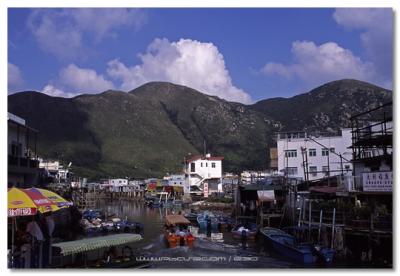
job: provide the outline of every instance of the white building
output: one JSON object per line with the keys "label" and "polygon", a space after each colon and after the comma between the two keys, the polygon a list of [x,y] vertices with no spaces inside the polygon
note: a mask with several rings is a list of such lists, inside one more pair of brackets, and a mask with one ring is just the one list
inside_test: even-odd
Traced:
{"label": "white building", "polygon": [[185,180],[185,175],[183,174],[172,174],[174,175],[170,175],[163,177],[164,183],[168,186],[184,186]]}
{"label": "white building", "polygon": [[195,186],[202,189],[206,193],[210,194],[214,192],[222,191],[222,163],[223,157],[211,156],[210,154],[206,154],[206,156],[195,156],[186,161],[185,168],[185,174],[187,175],[184,189],[185,193],[188,193],[190,188],[189,187]]}
{"label": "white building", "polygon": [[68,168],[65,168],[61,165],[59,161],[44,160],[40,158],[39,159],[39,168],[44,169],[48,175],[54,179],[54,182],[66,182],[68,178],[69,170],[71,163],[68,166]]}
{"label": "white building", "polygon": [[308,174],[308,180],[313,180],[325,177],[343,174],[350,175],[352,170],[352,163],[350,162],[352,158],[352,152],[350,148],[352,144],[352,140],[351,129],[342,129],[340,135],[325,136],[323,135],[315,136],[302,132],[282,133],[278,133],[277,147],[278,151],[278,171],[286,174],[291,177],[297,177],[305,180]]}

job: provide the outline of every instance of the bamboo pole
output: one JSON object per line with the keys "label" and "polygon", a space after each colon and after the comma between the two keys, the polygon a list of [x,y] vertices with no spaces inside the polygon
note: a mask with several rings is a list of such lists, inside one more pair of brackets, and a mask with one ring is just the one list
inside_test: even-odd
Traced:
{"label": "bamboo pole", "polygon": [[323,210],[321,208],[320,213],[319,225],[318,232],[318,244],[320,241],[321,232],[322,222]]}
{"label": "bamboo pole", "polygon": [[336,212],[336,208],[334,208],[333,211],[332,224],[332,228],[331,243],[331,249],[335,248],[334,247],[334,243],[335,227],[335,220]]}
{"label": "bamboo pole", "polygon": [[[299,228],[301,224],[301,218],[303,206],[303,203],[304,202],[302,202],[300,206],[299,215],[298,224]],[[304,201],[303,197],[302,200],[302,201]]]}
{"label": "bamboo pole", "polygon": [[309,203],[309,218],[308,233],[308,239],[310,242],[311,238],[311,220],[312,206],[312,202],[310,198]]}

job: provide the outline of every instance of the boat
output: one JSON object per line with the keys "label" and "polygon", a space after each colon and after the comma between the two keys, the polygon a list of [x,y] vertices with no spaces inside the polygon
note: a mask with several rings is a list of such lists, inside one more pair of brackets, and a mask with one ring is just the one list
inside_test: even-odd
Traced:
{"label": "boat", "polygon": [[278,253],[295,261],[299,263],[307,264],[316,263],[317,258],[314,247],[310,244],[297,244],[295,238],[287,233],[279,229],[269,227],[265,227],[259,230],[267,244],[269,246]]}
{"label": "boat", "polygon": [[[294,236],[297,241],[304,241],[310,230],[318,230],[318,226],[309,225],[311,226],[305,225],[296,226],[293,226],[284,228],[283,230],[287,233]],[[327,264],[332,263],[335,254],[335,250],[317,243],[312,245],[314,253],[318,258],[321,261]]]}
{"label": "boat", "polygon": [[125,233],[131,233],[142,234],[144,229],[144,225],[142,223],[129,221],[126,219],[115,223],[114,226],[116,229],[116,231],[121,231]]}
{"label": "boat", "polygon": [[197,223],[197,221],[198,213],[194,212],[188,212],[190,213],[186,213],[185,212],[184,217],[187,219],[191,222],[193,223]]}
{"label": "boat", "polygon": [[256,236],[258,232],[258,227],[255,223],[251,223],[247,222],[248,223],[242,223],[238,224],[233,228],[231,232],[233,237],[236,238],[244,238],[248,239],[255,240]]}
{"label": "boat", "polygon": [[188,227],[190,225],[190,221],[186,219],[183,215],[167,215],[165,218],[164,236],[167,243],[168,247],[173,248],[179,246],[185,246],[192,247],[194,244],[195,238],[189,230]]}
{"label": "boat", "polygon": [[231,231],[235,223],[235,220],[232,218],[227,216],[221,215],[216,217],[218,218],[219,227],[220,231]]}
{"label": "boat", "polygon": [[212,229],[217,231],[219,223],[217,217],[216,217],[210,212],[205,211],[197,216],[197,221],[200,229],[205,229],[210,230]]}

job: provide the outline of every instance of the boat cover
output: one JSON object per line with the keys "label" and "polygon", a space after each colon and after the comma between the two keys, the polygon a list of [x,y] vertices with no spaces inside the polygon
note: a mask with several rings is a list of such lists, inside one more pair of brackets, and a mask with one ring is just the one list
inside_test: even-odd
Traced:
{"label": "boat cover", "polygon": [[111,246],[116,246],[120,245],[134,242],[138,241],[142,239],[141,235],[137,234],[131,234],[125,233],[123,234],[119,234],[97,237],[84,239],[73,241],[57,243],[53,244],[53,248],[54,247],[60,248],[61,252],[59,253],[64,256],[95,250],[103,248],[107,248]]}
{"label": "boat cover", "polygon": [[183,215],[167,215],[166,218],[166,224],[169,226],[184,225],[189,225],[190,223],[190,221],[186,219]]}

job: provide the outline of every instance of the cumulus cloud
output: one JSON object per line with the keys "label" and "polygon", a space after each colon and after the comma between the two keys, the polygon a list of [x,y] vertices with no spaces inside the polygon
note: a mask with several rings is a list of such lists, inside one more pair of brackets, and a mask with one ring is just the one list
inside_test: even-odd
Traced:
{"label": "cumulus cloud", "polygon": [[57,88],[50,84],[48,84],[42,89],[42,93],[49,95],[49,96],[58,97],[70,98],[71,97],[76,96],[76,94],[64,92],[63,90]]}
{"label": "cumulus cloud", "polygon": [[60,97],[64,97],[69,98],[84,93],[97,93],[105,91],[109,89],[113,89],[114,87],[113,83],[105,78],[102,74],[98,74],[95,70],[86,68],[81,68],[73,64],[71,64],[66,67],[62,68],[59,73],[57,79],[50,81],[42,90],[42,92],[51,96]]}
{"label": "cumulus cloud", "polygon": [[20,70],[19,67],[9,62],[8,63],[8,88],[9,92],[10,92],[21,87],[24,81]]}
{"label": "cumulus cloud", "polygon": [[228,71],[226,68],[224,58],[215,45],[211,43],[206,43],[188,39],[181,39],[176,42],[171,42],[166,39],[155,39],[148,47],[146,53],[138,55],[142,63],[134,66],[128,66],[117,59],[111,60],[108,64],[108,75],[121,82],[121,89],[126,90],[130,90],[149,81],[166,81],[191,87],[202,92],[210,95],[214,95],[227,100],[248,103],[252,101],[250,96],[242,90],[234,86]]}
{"label": "cumulus cloud", "polygon": [[87,45],[84,45],[84,41],[89,42],[93,37],[94,43],[99,43],[106,35],[117,35],[112,31],[124,26],[132,27],[134,31],[138,29],[145,23],[146,15],[140,10],[135,9],[99,8],[75,8],[71,9],[34,9],[28,17],[27,26],[32,33],[41,49],[63,59],[79,57],[79,53],[86,50]]}
{"label": "cumulus cloud", "polygon": [[390,82],[390,87],[391,85],[393,66],[393,10],[390,8],[341,8],[335,10],[333,17],[338,24],[349,30],[357,29],[362,31],[360,38],[367,58],[374,63],[381,75],[382,82]]}
{"label": "cumulus cloud", "polygon": [[74,64],[71,64],[61,70],[59,76],[59,82],[66,87],[75,92],[84,93],[95,93],[102,92],[109,89],[113,89],[115,87],[111,81],[105,79],[103,75],[99,74],[93,69],[80,68]]}
{"label": "cumulus cloud", "polygon": [[352,78],[364,80],[369,80],[375,76],[375,69],[373,64],[362,60],[353,54],[350,50],[342,48],[337,44],[333,42],[329,42],[321,45],[317,45],[313,42],[307,41],[297,41],[292,44],[291,50],[294,61],[292,64],[285,64],[270,62],[265,65],[261,71],[267,75],[278,75],[288,79],[296,77],[311,85],[317,85],[328,81],[345,78]]}

